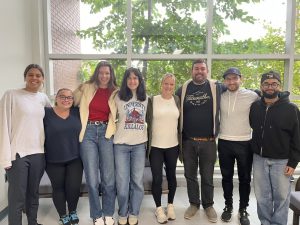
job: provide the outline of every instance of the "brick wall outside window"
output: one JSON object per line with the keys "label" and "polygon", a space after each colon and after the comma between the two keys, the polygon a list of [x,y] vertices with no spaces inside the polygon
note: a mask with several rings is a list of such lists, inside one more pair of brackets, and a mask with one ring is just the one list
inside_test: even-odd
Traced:
{"label": "brick wall outside window", "polygon": [[[75,54],[81,52],[80,38],[76,34],[75,32],[80,29],[80,0],[51,0],[51,25],[52,47],[52,52],[50,49],[50,52],[58,54],[66,54],[70,53]],[[58,89],[63,88],[69,88],[73,90],[78,86],[80,82],[78,76],[78,72],[80,68],[81,64],[81,60],[54,60],[53,63],[54,91],[56,93]]]}

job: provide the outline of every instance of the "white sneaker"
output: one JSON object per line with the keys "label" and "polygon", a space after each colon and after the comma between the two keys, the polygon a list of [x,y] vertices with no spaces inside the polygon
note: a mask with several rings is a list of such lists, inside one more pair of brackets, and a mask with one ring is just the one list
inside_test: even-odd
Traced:
{"label": "white sneaker", "polygon": [[138,217],[134,215],[129,215],[128,220],[128,224],[131,225],[137,225],[138,223]]}
{"label": "white sneaker", "polygon": [[175,210],[174,209],[174,205],[172,204],[168,204],[167,207],[167,216],[168,220],[175,220],[176,218]]}
{"label": "white sneaker", "polygon": [[113,217],[105,216],[105,225],[114,225],[114,221]]}
{"label": "white sneaker", "polygon": [[163,224],[167,223],[168,219],[165,213],[163,208],[160,206],[161,207],[157,207],[155,213],[157,220],[158,223]]}
{"label": "white sneaker", "polygon": [[127,225],[127,217],[119,217],[118,221],[118,225]]}
{"label": "white sneaker", "polygon": [[94,225],[105,225],[104,221],[102,217],[101,216],[100,218],[94,219],[93,223],[94,221]]}

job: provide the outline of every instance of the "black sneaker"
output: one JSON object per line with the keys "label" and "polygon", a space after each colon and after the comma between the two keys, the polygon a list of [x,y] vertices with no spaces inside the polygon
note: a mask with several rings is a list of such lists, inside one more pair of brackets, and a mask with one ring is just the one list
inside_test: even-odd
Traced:
{"label": "black sneaker", "polygon": [[230,222],[232,217],[232,213],[233,207],[231,206],[226,205],[224,209],[223,208],[223,212],[221,216],[221,220],[225,222]]}
{"label": "black sneaker", "polygon": [[249,214],[247,212],[245,208],[241,209],[239,211],[239,219],[240,225],[250,225],[250,222],[248,218]]}

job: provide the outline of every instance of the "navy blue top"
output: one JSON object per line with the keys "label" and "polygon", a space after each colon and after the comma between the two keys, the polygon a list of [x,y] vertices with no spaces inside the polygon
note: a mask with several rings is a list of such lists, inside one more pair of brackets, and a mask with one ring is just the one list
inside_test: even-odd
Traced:
{"label": "navy blue top", "polygon": [[45,132],[45,150],[46,162],[55,163],[61,163],[70,161],[79,158],[79,134],[81,130],[81,125],[79,111],[78,107],[72,107],[70,110],[70,115],[65,119],[61,118],[54,112],[53,108],[45,108],[44,126]]}

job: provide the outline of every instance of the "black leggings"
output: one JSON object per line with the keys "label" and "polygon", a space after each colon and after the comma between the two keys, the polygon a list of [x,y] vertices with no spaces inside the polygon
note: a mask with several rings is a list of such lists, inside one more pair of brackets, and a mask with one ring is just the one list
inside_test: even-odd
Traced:
{"label": "black leggings", "polygon": [[150,162],[153,180],[152,183],[152,193],[156,206],[157,207],[161,206],[162,185],[163,165],[165,163],[166,171],[166,175],[168,183],[168,190],[169,188],[168,197],[168,203],[173,203],[177,185],[176,174],[176,167],[178,156],[179,151],[177,146],[173,147],[164,149],[161,148],[151,147],[150,158]]}
{"label": "black leggings", "polygon": [[65,163],[48,163],[47,161],[46,167],[46,171],[50,179],[52,185],[53,191],[52,198],[57,211],[60,217],[66,214],[66,202],[68,205],[68,212],[76,211],[77,206],[80,194],[80,188],[82,180],[83,168],[82,163],[80,159],[76,159]]}

